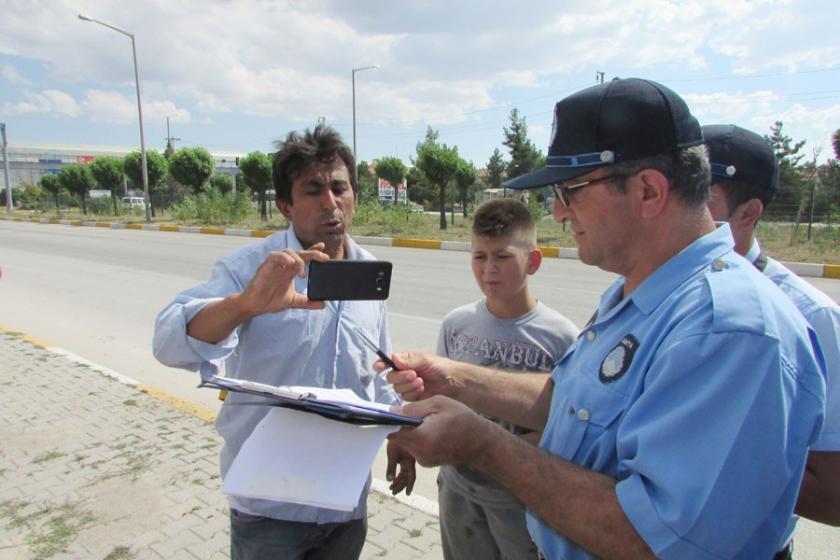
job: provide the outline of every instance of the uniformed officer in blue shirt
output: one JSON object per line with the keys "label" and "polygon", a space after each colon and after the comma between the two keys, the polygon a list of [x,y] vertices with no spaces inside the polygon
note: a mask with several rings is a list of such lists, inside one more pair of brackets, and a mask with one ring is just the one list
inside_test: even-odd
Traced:
{"label": "uniformed officer in blue shirt", "polygon": [[[423,426],[391,435],[423,464],[468,463],[497,480],[527,506],[529,531],[545,558],[771,558],[783,545],[785,528],[793,510],[808,451],[821,427],[825,394],[821,353],[807,324],[780,290],[735,251],[729,226],[716,227],[708,211],[710,172],[700,127],[679,95],[658,83],[628,78],[588,88],[559,101],[545,167],[507,182],[507,188],[555,187],[554,219],[570,222],[582,261],[621,276],[602,296],[597,313],[550,375],[506,374],[429,355],[410,352],[393,356],[402,370],[389,374],[389,380],[407,400],[425,399],[405,406],[404,412],[424,417]],[[544,433],[537,448],[474,414],[471,408]]]}
{"label": "uniformed officer in blue shirt", "polygon": [[[783,290],[802,314],[816,334],[825,358],[827,390],[825,421],[819,437],[811,446],[795,512],[816,521],[840,526],[840,307],[828,296],[809,283],[800,278],[784,265],[764,254],[756,237],[756,226],[779,189],[779,166],[771,145],[760,135],[735,125],[707,125],[702,128],[711,163],[712,184],[709,208],[713,219],[728,222],[735,241],[735,249]],[[794,522],[788,532],[793,533]]]}

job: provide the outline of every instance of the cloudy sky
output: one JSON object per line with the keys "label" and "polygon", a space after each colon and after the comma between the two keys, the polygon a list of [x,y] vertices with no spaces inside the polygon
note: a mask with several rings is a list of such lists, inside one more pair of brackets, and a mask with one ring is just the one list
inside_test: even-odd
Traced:
{"label": "cloudy sky", "polygon": [[488,0],[292,0],[271,2],[194,0],[76,1],[3,0],[0,6],[0,120],[6,123],[10,143],[140,146],[130,39],[109,29],[76,18],[80,12],[136,34],[147,148],[164,149],[167,117],[177,146],[201,146],[220,151],[266,151],[289,130],[310,127],[323,118],[352,142],[352,68],[374,65],[379,68],[356,73],[357,146],[360,160],[395,155],[407,162],[429,125],[439,131],[441,142],[458,146],[461,154],[481,168],[502,140],[502,131],[514,106],[527,118],[530,138],[545,151],[554,101],[596,82],[597,71],[607,78],[639,76],[660,81],[680,93],[703,124],[734,122],[764,134],[777,119],[792,138],[808,140],[807,157],[821,146],[820,161],[831,155],[830,134],[840,127],[840,36],[837,32],[836,0],[558,0],[519,2]]}

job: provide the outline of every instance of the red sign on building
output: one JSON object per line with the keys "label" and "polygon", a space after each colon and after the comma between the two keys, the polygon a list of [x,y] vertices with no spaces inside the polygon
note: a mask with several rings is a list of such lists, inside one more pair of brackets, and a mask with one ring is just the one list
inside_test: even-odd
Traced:
{"label": "red sign on building", "polygon": [[403,203],[406,201],[407,195],[407,184],[406,180],[396,186],[396,190],[391,183],[379,177],[378,184],[379,201],[394,201],[396,196],[396,201]]}

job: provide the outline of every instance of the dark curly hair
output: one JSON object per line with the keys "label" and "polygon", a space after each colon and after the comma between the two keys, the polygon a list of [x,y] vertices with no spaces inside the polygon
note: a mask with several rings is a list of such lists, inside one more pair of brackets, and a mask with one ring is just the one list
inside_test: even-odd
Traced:
{"label": "dark curly hair", "polygon": [[343,141],[339,133],[327,125],[320,124],[311,130],[307,129],[302,132],[293,131],[288,134],[285,140],[277,141],[275,145],[278,151],[273,155],[272,168],[272,178],[277,199],[292,204],[292,197],[291,193],[293,181],[303,170],[316,163],[331,164],[338,158],[346,164],[350,177],[350,181],[354,194],[358,195],[358,189],[355,178],[355,159],[351,150]]}

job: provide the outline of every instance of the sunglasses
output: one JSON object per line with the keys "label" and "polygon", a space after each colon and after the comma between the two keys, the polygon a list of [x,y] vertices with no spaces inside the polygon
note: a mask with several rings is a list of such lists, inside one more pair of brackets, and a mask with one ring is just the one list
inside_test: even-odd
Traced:
{"label": "sunglasses", "polygon": [[624,175],[614,174],[569,185],[556,184],[553,186],[556,196],[566,208],[571,207],[571,200],[570,196],[572,191],[584,188],[594,184],[610,180],[624,178]]}

